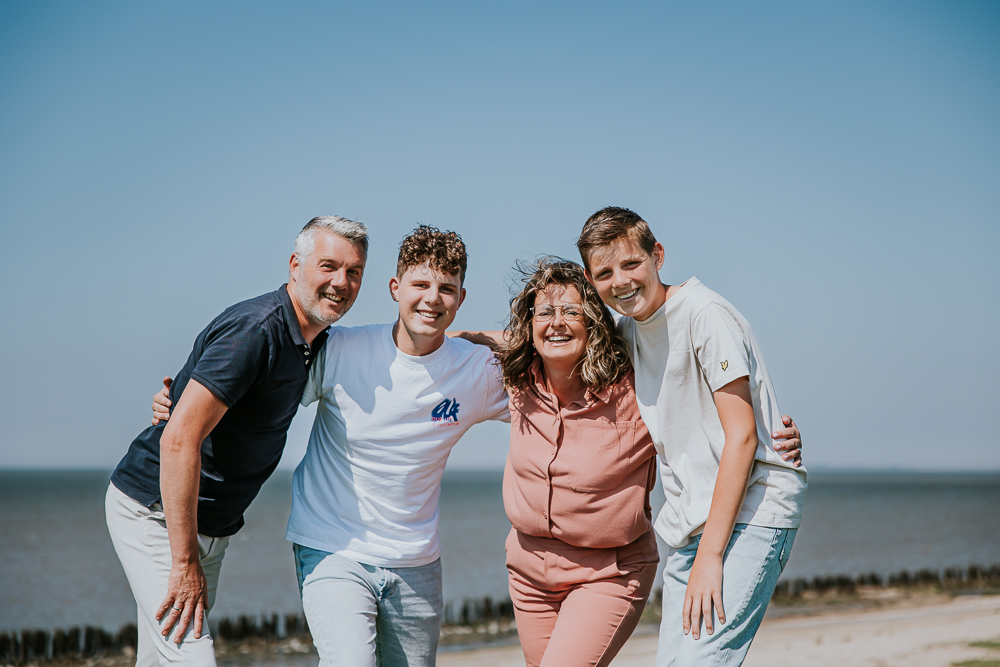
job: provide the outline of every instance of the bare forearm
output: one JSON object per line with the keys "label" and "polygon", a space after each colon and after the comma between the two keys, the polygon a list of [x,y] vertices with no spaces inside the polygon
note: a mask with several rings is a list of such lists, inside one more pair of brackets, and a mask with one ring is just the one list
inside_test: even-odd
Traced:
{"label": "bare forearm", "polygon": [[709,515],[698,550],[700,555],[703,551],[707,554],[723,557],[746,493],[746,488],[753,466],[758,442],[756,436],[752,434],[737,438],[726,438],[715,486]]}
{"label": "bare forearm", "polygon": [[[753,463],[757,440],[744,429],[734,429],[735,423],[729,420],[726,438],[709,514],[689,577],[682,614],[682,621],[685,634],[691,632],[695,640],[699,638],[703,618],[708,635],[714,633],[713,606],[720,622],[725,624],[725,611],[722,598],[724,555],[745,495],[746,485]],[[727,425],[726,415],[720,405],[720,416]],[[747,435],[736,436],[737,431]]]}
{"label": "bare forearm", "polygon": [[455,337],[464,339],[475,344],[482,345],[488,347],[494,351],[500,351],[506,344],[505,331],[450,331],[446,333],[450,337]]}
{"label": "bare forearm", "polygon": [[747,483],[754,463],[758,443],[755,416],[748,377],[743,376],[714,392],[714,397],[725,439],[710,510],[699,548],[699,554],[723,557],[745,496]]}
{"label": "bare forearm", "polygon": [[173,563],[178,565],[195,563],[199,558],[197,535],[197,509],[200,475],[200,442],[191,442],[191,435],[174,431],[168,426],[161,440],[160,483],[161,498],[166,521]]}
{"label": "bare forearm", "polygon": [[160,634],[167,636],[173,630],[175,642],[181,642],[190,623],[194,622],[194,636],[200,638],[207,601],[207,585],[199,558],[197,512],[201,466],[201,444],[227,411],[226,404],[195,380],[191,379],[179,401],[172,418],[165,428],[160,440],[160,493],[166,521],[172,563],[166,594],[156,614],[156,621],[165,620]]}

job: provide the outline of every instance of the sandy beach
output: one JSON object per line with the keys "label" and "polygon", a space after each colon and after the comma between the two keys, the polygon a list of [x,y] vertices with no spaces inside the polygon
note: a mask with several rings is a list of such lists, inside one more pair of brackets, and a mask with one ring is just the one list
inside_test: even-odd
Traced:
{"label": "sandy beach", "polygon": [[[744,664],[748,667],[1000,667],[1000,595],[950,595],[929,591],[900,595],[887,591],[877,599],[856,597],[849,600],[821,599],[795,607],[772,608],[775,618],[767,619],[761,627]],[[293,638],[275,642],[255,639],[217,648],[219,667],[314,667],[319,659],[309,641]],[[439,667],[523,667],[522,652],[514,637],[498,640],[497,645],[472,648],[445,647],[438,655]],[[612,664],[616,667],[653,667],[657,645],[656,624],[641,625]],[[64,667],[130,667],[135,664],[134,650],[119,654],[67,659],[52,663]]]}
{"label": "sandy beach", "polygon": [[[748,667],[945,667],[965,661],[983,661],[966,663],[976,667],[995,667],[1000,664],[1000,596],[961,596],[951,599],[934,599],[911,605],[904,604],[872,611],[837,612],[805,617],[797,616],[764,621],[744,664]],[[525,665],[518,645],[441,654],[437,663],[442,667],[463,666],[478,667],[520,667]],[[651,633],[638,633],[626,645],[613,664],[617,667],[649,667],[654,664],[657,636]],[[987,645],[970,646],[973,642]]]}

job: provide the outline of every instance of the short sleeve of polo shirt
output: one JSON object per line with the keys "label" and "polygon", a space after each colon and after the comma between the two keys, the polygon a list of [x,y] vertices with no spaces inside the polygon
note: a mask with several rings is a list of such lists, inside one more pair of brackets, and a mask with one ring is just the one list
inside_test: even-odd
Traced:
{"label": "short sleeve of polo shirt", "polygon": [[258,321],[243,317],[234,317],[217,323],[206,339],[204,349],[190,377],[203,385],[231,408],[250,388],[258,378],[267,372],[271,346],[268,334]]}
{"label": "short sleeve of polo shirt", "polygon": [[741,377],[750,375],[749,351],[745,336],[736,319],[719,303],[710,303],[694,316],[692,324],[691,337],[695,353],[712,392]]}

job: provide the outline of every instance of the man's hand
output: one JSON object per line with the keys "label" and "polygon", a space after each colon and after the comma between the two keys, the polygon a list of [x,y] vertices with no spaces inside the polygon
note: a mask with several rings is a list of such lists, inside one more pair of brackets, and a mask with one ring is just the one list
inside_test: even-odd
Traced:
{"label": "man's hand", "polygon": [[169,389],[173,380],[169,377],[163,377],[163,383],[164,387],[153,397],[152,411],[154,416],[151,422],[154,425],[158,425],[161,420],[165,421],[169,420],[170,414],[169,409],[172,405],[169,396]]}
{"label": "man's hand", "polygon": [[194,621],[193,631],[196,639],[201,637],[205,610],[207,606],[207,583],[200,562],[195,561],[185,565],[173,564],[169,576],[167,593],[156,614],[156,620],[160,621],[166,618],[161,634],[166,637],[175,627],[174,641],[179,644],[182,640],[190,623]]}
{"label": "man's hand", "polygon": [[682,613],[684,635],[691,633],[695,640],[699,639],[701,625],[703,616],[706,630],[709,635],[713,634],[713,605],[721,623],[726,622],[722,599],[723,558],[712,554],[704,554],[699,549],[689,576]]}
{"label": "man's hand", "polygon": [[783,415],[781,419],[786,428],[772,433],[772,438],[781,441],[775,444],[775,450],[779,452],[785,452],[782,457],[786,461],[792,460],[794,467],[801,467],[802,463],[801,458],[801,448],[802,446],[801,435],[798,428],[790,416]]}

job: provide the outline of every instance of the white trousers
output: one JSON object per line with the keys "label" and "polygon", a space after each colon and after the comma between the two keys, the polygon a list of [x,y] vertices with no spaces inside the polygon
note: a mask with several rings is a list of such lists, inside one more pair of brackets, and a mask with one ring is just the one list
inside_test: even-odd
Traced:
{"label": "white trousers", "polygon": [[[138,612],[138,646],[136,667],[153,667],[171,665],[187,665],[201,667],[214,667],[216,663],[213,640],[209,632],[207,610],[200,639],[193,637],[193,618],[180,644],[175,643],[172,631],[169,638],[162,635],[163,623],[156,620],[155,615],[166,594],[171,566],[171,555],[164,514],[159,504],[146,508],[123,493],[111,483],[106,496],[106,515],[109,532],[136,601]],[[201,564],[207,583],[208,610],[214,605],[220,569],[230,537],[214,538],[198,534]]]}

